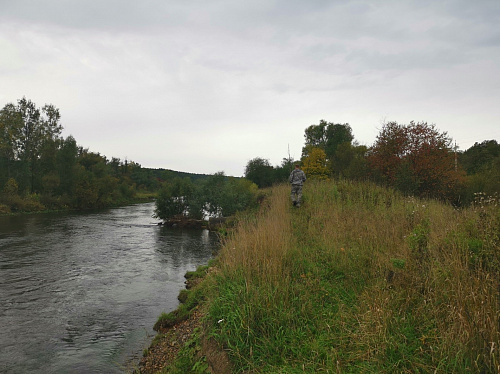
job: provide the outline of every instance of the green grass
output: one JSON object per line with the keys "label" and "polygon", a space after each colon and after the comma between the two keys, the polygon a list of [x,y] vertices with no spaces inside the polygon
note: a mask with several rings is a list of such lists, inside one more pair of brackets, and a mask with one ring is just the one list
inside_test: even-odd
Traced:
{"label": "green grass", "polygon": [[185,343],[178,353],[175,361],[159,372],[161,374],[165,373],[174,374],[202,374],[206,373],[209,366],[206,361],[205,357],[200,356],[201,347],[200,344],[200,330],[196,328],[190,340]]}
{"label": "green grass", "polygon": [[[173,326],[176,324],[189,318],[193,309],[206,299],[206,290],[207,284],[203,287],[196,283],[195,286],[180,291],[178,298],[181,303],[177,309],[171,312],[161,314],[154,326],[154,330],[157,331]],[[197,267],[196,271],[190,271],[185,274],[185,278],[192,284],[196,279],[202,280],[207,273],[209,268],[208,264]]]}
{"label": "green grass", "polygon": [[498,328],[499,308],[498,278],[500,215],[494,204],[459,211],[438,202],[405,197],[393,191],[366,183],[310,181],[304,188],[304,204],[299,210],[290,206],[288,185],[272,189],[261,211],[239,219],[237,228],[225,241],[206,305],[207,332],[228,350],[235,372],[280,373],[394,373],[446,373],[497,372],[500,359],[498,349],[500,341]]}

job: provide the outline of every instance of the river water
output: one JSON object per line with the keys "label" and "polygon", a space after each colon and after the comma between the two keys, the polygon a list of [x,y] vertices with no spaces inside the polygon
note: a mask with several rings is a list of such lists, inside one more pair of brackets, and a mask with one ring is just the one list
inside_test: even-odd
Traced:
{"label": "river water", "polygon": [[148,203],[86,214],[66,213],[0,217],[0,373],[117,373],[130,372],[155,334],[152,328],[161,312],[170,312],[178,306],[177,295],[184,286],[184,274],[202,264],[206,264],[217,247],[217,235],[206,230],[183,230],[158,226],[152,216],[154,204]]}

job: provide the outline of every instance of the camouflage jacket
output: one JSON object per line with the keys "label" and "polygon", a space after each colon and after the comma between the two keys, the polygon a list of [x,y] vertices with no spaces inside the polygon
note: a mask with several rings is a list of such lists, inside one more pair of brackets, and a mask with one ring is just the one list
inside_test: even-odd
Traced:
{"label": "camouflage jacket", "polygon": [[294,169],[291,173],[289,178],[289,182],[293,185],[304,185],[302,184],[306,181],[306,177],[305,174],[302,170],[298,169]]}

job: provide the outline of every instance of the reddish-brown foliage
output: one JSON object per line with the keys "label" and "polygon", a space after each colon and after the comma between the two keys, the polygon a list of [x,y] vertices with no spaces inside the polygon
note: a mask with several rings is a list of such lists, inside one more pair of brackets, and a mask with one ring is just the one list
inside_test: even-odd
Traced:
{"label": "reddish-brown foliage", "polygon": [[461,182],[463,173],[455,168],[454,155],[451,145],[451,141],[446,132],[440,133],[435,127],[424,122],[415,123],[411,121],[409,125],[401,125],[395,122],[386,123],[381,130],[371,150],[368,161],[373,170],[379,173],[388,184],[404,190],[413,192],[419,195],[450,199],[454,198],[456,191]]}

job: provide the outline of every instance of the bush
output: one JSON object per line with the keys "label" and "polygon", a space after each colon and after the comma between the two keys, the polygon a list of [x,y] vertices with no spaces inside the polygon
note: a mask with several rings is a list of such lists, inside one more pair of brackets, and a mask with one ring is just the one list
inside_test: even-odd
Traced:
{"label": "bush", "polygon": [[256,202],[256,197],[258,188],[254,183],[244,178],[239,178],[227,177],[221,172],[208,177],[195,186],[188,178],[184,179],[176,178],[170,183],[165,185],[160,192],[156,201],[155,217],[166,220],[172,218],[181,216],[186,217],[200,219],[206,214],[216,217],[229,216],[246,209]]}

